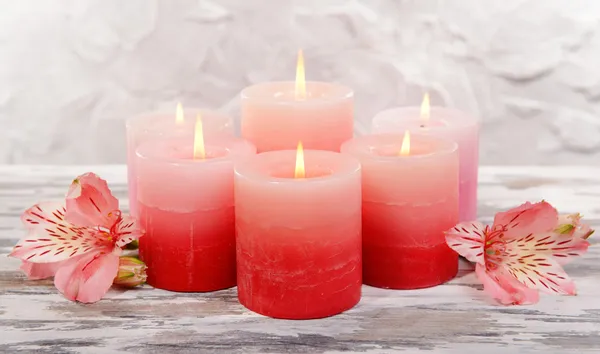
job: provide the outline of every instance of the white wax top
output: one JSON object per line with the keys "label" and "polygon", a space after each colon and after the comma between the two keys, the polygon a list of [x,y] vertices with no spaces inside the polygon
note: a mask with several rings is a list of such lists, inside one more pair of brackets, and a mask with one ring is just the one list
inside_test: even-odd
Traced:
{"label": "white wax top", "polygon": [[136,151],[135,166],[136,164],[137,200],[146,205],[165,210],[187,212],[231,206],[233,202],[233,165],[238,159],[255,154],[256,149],[253,145],[242,139],[220,137],[216,139],[206,139],[206,148],[207,157],[203,159],[193,159],[193,139],[168,139],[143,143]]}

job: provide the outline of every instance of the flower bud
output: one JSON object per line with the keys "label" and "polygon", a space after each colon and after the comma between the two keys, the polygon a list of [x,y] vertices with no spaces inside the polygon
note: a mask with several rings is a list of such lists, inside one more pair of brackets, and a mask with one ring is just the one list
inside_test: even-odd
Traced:
{"label": "flower bud", "polygon": [[135,257],[127,256],[121,256],[119,262],[119,269],[117,275],[113,281],[113,284],[126,287],[134,287],[142,284],[146,282],[147,277],[146,272],[147,267],[144,262]]}

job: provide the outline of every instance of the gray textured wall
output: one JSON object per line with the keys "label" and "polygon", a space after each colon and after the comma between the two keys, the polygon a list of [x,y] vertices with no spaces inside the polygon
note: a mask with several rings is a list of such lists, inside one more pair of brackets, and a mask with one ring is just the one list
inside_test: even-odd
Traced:
{"label": "gray textured wall", "polygon": [[481,162],[485,164],[600,164],[600,1],[552,0],[412,0],[289,1],[285,0],[178,0],[174,1],[140,0],[0,0],[0,163],[113,163],[125,161],[123,119],[137,112],[173,106],[180,99],[185,105],[208,106],[237,113],[239,89],[262,80],[293,79],[296,49],[304,47],[308,79],[338,81],[356,88],[357,132],[361,132],[376,111],[399,104],[418,104],[423,90],[431,90],[434,102],[457,106],[479,115],[483,122]]}

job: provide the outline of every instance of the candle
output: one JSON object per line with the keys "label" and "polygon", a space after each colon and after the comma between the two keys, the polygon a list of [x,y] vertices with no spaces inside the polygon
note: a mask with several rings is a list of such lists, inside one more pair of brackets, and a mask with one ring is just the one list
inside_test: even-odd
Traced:
{"label": "candle", "polygon": [[197,133],[195,139],[170,138],[142,143],[136,150],[137,196],[140,222],[146,232],[140,240],[140,255],[147,266],[148,283],[155,287],[175,291],[212,291],[231,287],[236,285],[234,204],[233,197],[233,164],[237,159],[255,154],[255,148],[246,141],[230,137],[207,137],[205,146],[198,121],[196,125]]}
{"label": "candle", "polygon": [[340,144],[353,137],[353,91],[345,86],[323,82],[305,82],[303,61],[301,51],[299,55],[296,82],[273,82],[263,83],[248,87],[241,92],[241,128],[242,136],[254,144],[259,152],[289,149],[294,149],[298,141],[302,141],[306,149],[326,150],[339,152]]}
{"label": "candle", "polygon": [[361,212],[360,167],[359,162],[349,156],[327,151],[306,150],[294,161],[295,150],[269,152],[257,155],[237,164],[235,168],[235,189],[238,293],[239,301],[250,310],[270,317],[292,319],[306,319],[327,317],[350,309],[360,300],[361,288]]}
{"label": "candle", "polygon": [[428,134],[457,142],[459,147],[460,171],[460,178],[459,197],[460,208],[459,221],[471,221],[477,219],[477,192],[479,141],[479,123],[477,119],[462,112],[451,108],[437,107],[429,108],[429,102],[427,94],[421,108],[421,115],[418,107],[405,107],[389,109],[376,115],[372,122],[372,133],[402,133],[406,130],[421,134]]}
{"label": "candle", "polygon": [[169,137],[174,138],[178,137],[191,139],[193,138],[195,119],[197,114],[201,113],[204,123],[204,133],[208,136],[233,136],[233,123],[231,118],[225,115],[212,111],[193,109],[187,109],[183,111],[181,104],[178,104],[176,113],[149,113],[129,118],[126,122],[127,142],[127,160],[128,180],[129,202],[130,214],[137,216],[138,207],[136,203],[137,199],[137,188],[135,164],[135,159],[136,149],[142,144],[146,142]]}
{"label": "candle", "polygon": [[362,166],[362,188],[363,204],[362,208],[363,234],[363,278],[365,284],[383,288],[402,289],[422,288],[440,284],[453,278],[458,271],[458,255],[446,245],[444,233],[458,222],[458,157],[456,143],[429,136],[387,134],[358,137],[342,145],[342,153],[349,154],[359,159]]}

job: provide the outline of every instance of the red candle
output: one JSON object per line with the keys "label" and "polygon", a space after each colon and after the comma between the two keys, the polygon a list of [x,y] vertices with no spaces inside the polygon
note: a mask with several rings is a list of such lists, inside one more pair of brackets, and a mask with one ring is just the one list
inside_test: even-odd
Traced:
{"label": "red candle", "polygon": [[255,147],[244,140],[226,137],[207,138],[205,145],[198,128],[195,140],[181,138],[149,141],[137,147],[135,160],[136,166],[137,202],[140,221],[146,232],[140,243],[140,255],[147,266],[148,284],[158,288],[175,291],[203,292],[235,287],[236,279],[234,206],[233,195],[233,165],[236,159],[255,154]]}
{"label": "red candle", "polygon": [[458,222],[458,165],[457,144],[436,138],[416,135],[411,137],[391,134],[358,137],[342,145],[342,153],[348,153],[358,158],[362,164],[363,222],[363,278],[365,284],[383,288],[402,289],[424,288],[440,284],[454,278],[458,269],[458,255],[446,245],[444,233]]}
{"label": "red candle", "polygon": [[235,168],[235,188],[238,292],[239,301],[250,310],[271,317],[291,319],[321,318],[337,314],[353,307],[360,299],[362,279],[361,251],[360,182],[360,165],[353,157],[327,151],[304,150],[307,167],[294,169],[296,151],[287,150],[262,153],[237,164]]}

